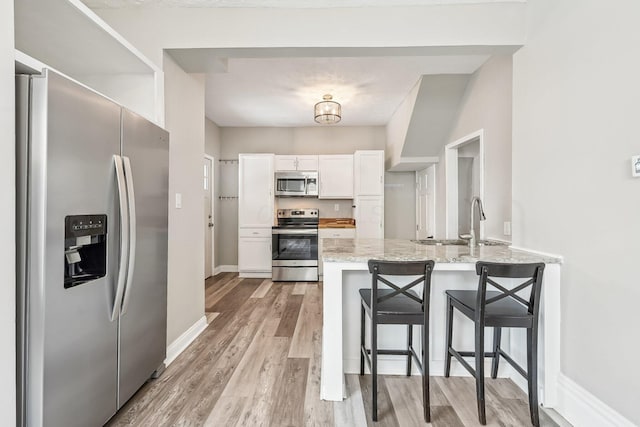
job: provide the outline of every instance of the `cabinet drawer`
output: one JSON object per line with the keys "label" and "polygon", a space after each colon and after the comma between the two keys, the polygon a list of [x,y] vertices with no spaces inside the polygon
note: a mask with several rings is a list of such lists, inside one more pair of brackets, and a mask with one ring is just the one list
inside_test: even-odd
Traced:
{"label": "cabinet drawer", "polygon": [[239,228],[239,237],[271,237],[272,228]]}
{"label": "cabinet drawer", "polygon": [[319,236],[322,240],[322,238],[355,238],[355,228],[346,229],[342,228],[325,228],[319,230]]}

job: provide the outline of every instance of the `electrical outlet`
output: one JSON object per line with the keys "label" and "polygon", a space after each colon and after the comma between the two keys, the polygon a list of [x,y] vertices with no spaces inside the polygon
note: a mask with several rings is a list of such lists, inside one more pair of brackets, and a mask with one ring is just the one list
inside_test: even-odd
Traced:
{"label": "electrical outlet", "polygon": [[334,203],[334,211],[337,212],[340,210],[340,205],[336,203],[335,205]]}
{"label": "electrical outlet", "polygon": [[182,207],[182,194],[180,193],[176,193],[175,196],[175,206],[177,209],[181,209]]}
{"label": "electrical outlet", "polygon": [[510,236],[511,234],[511,222],[509,221],[505,221],[503,225],[503,234],[506,236]]}

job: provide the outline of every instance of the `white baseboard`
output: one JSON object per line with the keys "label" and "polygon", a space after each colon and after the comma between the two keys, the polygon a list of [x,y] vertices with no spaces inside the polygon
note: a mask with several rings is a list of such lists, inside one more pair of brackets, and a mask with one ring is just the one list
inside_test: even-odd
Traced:
{"label": "white baseboard", "polygon": [[558,413],[574,426],[587,427],[636,427],[633,423],[576,383],[564,375],[560,374],[558,380],[558,401],[554,408]]}
{"label": "white baseboard", "polygon": [[220,273],[227,272],[238,272],[238,266],[236,265],[220,265],[214,268],[213,274],[214,276]]}
{"label": "white baseboard", "polygon": [[207,327],[207,320],[206,316],[203,316],[175,340],[167,347],[167,355],[164,362],[166,366],[173,362]]}

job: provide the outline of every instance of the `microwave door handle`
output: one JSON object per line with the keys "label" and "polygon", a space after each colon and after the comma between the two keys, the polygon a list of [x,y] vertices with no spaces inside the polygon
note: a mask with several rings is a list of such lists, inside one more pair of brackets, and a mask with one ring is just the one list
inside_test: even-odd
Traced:
{"label": "microwave door handle", "polygon": [[134,283],[133,276],[135,268],[136,254],[136,234],[137,230],[136,217],[136,207],[134,190],[134,186],[130,161],[129,157],[123,156],[123,161],[128,198],[129,228],[130,243],[129,244],[129,256],[126,283],[126,287],[124,293],[124,298],[121,311],[122,316],[126,313],[131,297],[132,289]]}
{"label": "microwave door handle", "polygon": [[124,289],[127,271],[127,260],[129,253],[129,233],[128,210],[128,201],[126,191],[126,185],[122,161],[122,158],[118,155],[113,156],[116,177],[119,203],[120,225],[120,246],[119,263],[117,283],[110,320],[112,322],[119,316]]}

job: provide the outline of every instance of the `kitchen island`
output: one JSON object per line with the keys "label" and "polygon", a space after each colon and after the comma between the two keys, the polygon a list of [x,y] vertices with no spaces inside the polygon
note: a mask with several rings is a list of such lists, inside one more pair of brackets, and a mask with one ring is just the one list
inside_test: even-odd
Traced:
{"label": "kitchen island", "polygon": [[[431,284],[430,341],[430,375],[443,376],[445,355],[446,289],[476,290],[478,281],[474,266],[477,261],[521,263],[542,262],[546,264],[543,283],[539,341],[539,378],[540,402],[550,407],[555,404],[557,383],[560,366],[560,258],[512,248],[505,245],[488,245],[471,248],[460,245],[425,245],[406,240],[382,239],[323,239],[323,249],[320,255],[324,266],[323,295],[323,315],[321,399],[339,401],[345,398],[344,373],[359,373],[360,341],[360,298],[357,289],[371,287],[371,276],[366,263],[370,259],[397,261],[432,260],[436,261]],[[526,330],[503,330],[502,347],[526,368]],[[379,348],[406,348],[406,327],[395,325],[380,325],[378,331]],[[473,350],[473,322],[455,313],[453,346],[461,350]],[[379,356],[378,373],[404,375],[406,369],[404,356]],[[526,381],[504,361],[500,366],[499,377],[509,377],[526,390]],[[451,375],[470,375],[453,358]],[[490,348],[492,340],[492,328],[486,328],[486,348]],[[414,333],[414,346],[419,353],[420,349],[419,333]]]}

